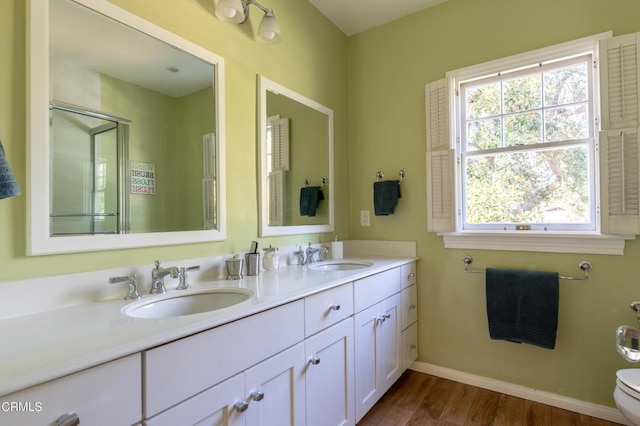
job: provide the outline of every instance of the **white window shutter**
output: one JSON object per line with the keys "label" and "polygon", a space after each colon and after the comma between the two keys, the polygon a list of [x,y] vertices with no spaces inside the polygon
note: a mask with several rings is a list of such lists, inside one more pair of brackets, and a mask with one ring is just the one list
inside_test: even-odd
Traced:
{"label": "white window shutter", "polygon": [[284,207],[285,199],[284,184],[285,186],[284,177],[284,171],[278,170],[269,173],[268,177],[269,187],[269,201],[268,222],[269,226],[284,226]]}
{"label": "white window shutter", "polygon": [[603,131],[600,135],[600,149],[602,220],[602,232],[610,234],[640,234],[640,150],[638,146],[638,127],[624,129]]}
{"label": "white window shutter", "polygon": [[601,85],[602,113],[602,130],[609,130],[640,126],[639,90],[640,84],[640,69],[638,65],[640,57],[640,47],[638,41],[640,33],[635,33],[601,40],[599,46]]}
{"label": "white window shutter", "polygon": [[600,133],[600,155],[601,231],[606,234],[640,234],[640,154],[638,134],[640,123],[640,50],[640,32],[601,40],[599,45],[601,89],[602,129]]}
{"label": "white window shutter", "polygon": [[272,170],[282,170],[286,171],[290,170],[290,153],[290,143],[289,120],[288,118],[284,118],[280,119],[271,119],[272,139]]}
{"label": "white window shutter", "polygon": [[425,90],[426,116],[426,149],[427,199],[427,232],[455,232],[454,168],[454,152],[450,148],[448,85],[448,79],[443,79],[426,85]]}

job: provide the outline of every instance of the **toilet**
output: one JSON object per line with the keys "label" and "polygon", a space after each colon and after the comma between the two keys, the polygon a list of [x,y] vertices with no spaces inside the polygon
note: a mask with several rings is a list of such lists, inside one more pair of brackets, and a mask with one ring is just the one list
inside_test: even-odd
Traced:
{"label": "toilet", "polygon": [[624,369],[617,371],[616,387],[614,391],[614,398],[617,406],[622,415],[628,419],[633,425],[640,425],[640,369],[636,368],[632,369]]}

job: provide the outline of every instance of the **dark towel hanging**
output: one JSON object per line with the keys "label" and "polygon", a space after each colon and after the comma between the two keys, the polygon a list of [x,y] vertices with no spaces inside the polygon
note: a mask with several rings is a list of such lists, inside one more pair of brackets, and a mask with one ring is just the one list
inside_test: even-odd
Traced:
{"label": "dark towel hanging", "polygon": [[373,190],[374,192],[374,211],[376,216],[387,215],[393,214],[399,198],[401,198],[400,185],[400,180],[390,180],[388,181],[380,181],[374,182]]}
{"label": "dark towel hanging", "polygon": [[558,276],[558,272],[529,271],[487,268],[486,273],[486,303],[490,337],[520,343],[527,343],[554,350],[558,321],[559,291]]}
{"label": "dark towel hanging", "polygon": [[0,140],[0,199],[20,195],[21,193],[19,186],[14,176],[6,158],[5,151]]}
{"label": "dark towel hanging", "polygon": [[300,195],[300,216],[316,216],[316,212],[319,205],[319,201],[324,200],[324,196],[321,187],[317,186],[307,186],[301,188]]}

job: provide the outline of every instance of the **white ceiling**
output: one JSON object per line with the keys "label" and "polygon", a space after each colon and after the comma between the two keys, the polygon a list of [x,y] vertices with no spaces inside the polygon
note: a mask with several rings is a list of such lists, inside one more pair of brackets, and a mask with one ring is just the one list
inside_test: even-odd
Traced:
{"label": "white ceiling", "polygon": [[447,0],[308,0],[315,6],[348,36],[352,35],[397,19],[446,1]]}

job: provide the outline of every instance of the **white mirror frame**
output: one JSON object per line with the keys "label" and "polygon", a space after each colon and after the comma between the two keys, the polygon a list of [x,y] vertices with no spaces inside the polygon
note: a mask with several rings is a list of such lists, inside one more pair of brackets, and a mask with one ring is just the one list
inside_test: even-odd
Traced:
{"label": "white mirror frame", "polygon": [[29,193],[27,204],[28,217],[27,248],[28,255],[95,251],[219,241],[226,240],[226,194],[225,169],[224,62],[223,58],[166,30],[104,0],[71,0],[112,19],[193,55],[213,65],[216,118],[218,176],[216,189],[218,196],[217,210],[218,230],[186,231],[80,236],[50,236],[50,182],[49,95],[50,91],[49,42],[49,0],[29,0],[27,8],[28,41],[27,90],[27,185]]}
{"label": "white mirror frame", "polygon": [[[259,167],[258,173],[259,181],[259,197],[260,203],[259,214],[260,236],[274,236],[334,232],[334,171],[333,150],[334,117],[333,110],[262,76],[258,76],[258,107]],[[269,200],[268,185],[264,161],[267,155],[267,91],[272,91],[289,98],[327,115],[328,121],[328,130],[329,170],[328,183],[329,223],[316,225],[272,226],[268,225],[268,214],[267,205]]]}

